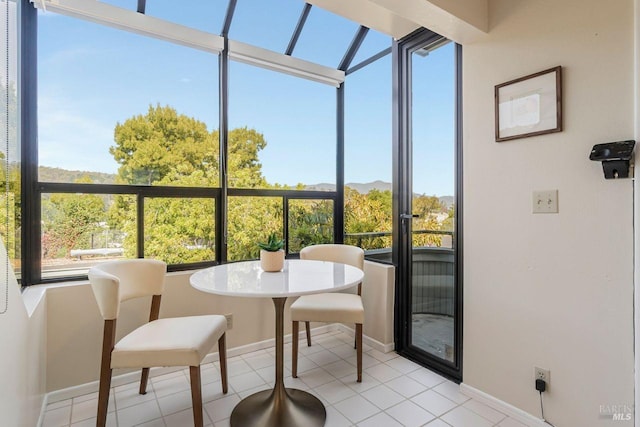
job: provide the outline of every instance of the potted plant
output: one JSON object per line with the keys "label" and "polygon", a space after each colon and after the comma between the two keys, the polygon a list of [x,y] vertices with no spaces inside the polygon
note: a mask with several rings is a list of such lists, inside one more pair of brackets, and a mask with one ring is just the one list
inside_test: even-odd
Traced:
{"label": "potted plant", "polygon": [[284,262],[284,240],[279,240],[276,235],[276,233],[270,233],[266,242],[259,242],[258,245],[260,248],[260,260],[262,269],[267,272],[276,272],[282,270]]}

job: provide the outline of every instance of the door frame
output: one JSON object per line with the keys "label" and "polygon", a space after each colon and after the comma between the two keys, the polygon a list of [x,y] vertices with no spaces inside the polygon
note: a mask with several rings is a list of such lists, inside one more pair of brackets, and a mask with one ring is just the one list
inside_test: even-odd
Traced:
{"label": "door frame", "polygon": [[456,211],[455,220],[454,247],[455,271],[454,340],[455,352],[454,363],[447,362],[411,345],[409,322],[411,314],[411,287],[412,253],[410,233],[404,231],[404,227],[411,231],[410,221],[403,221],[400,214],[410,214],[412,189],[412,161],[411,150],[412,132],[411,123],[412,95],[411,56],[413,52],[428,45],[442,42],[443,37],[426,29],[420,29],[404,38],[393,42],[392,50],[393,76],[393,158],[393,229],[392,260],[396,270],[394,321],[395,348],[398,353],[427,367],[459,383],[462,379],[463,323],[463,234],[462,219],[463,215],[462,178],[462,47],[456,43],[455,50],[455,196],[454,204]]}

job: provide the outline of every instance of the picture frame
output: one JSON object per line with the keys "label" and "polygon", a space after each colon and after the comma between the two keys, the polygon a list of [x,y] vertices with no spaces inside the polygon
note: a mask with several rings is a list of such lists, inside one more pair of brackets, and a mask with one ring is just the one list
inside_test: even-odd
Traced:
{"label": "picture frame", "polygon": [[562,132],[562,66],[552,68],[500,84],[495,86],[495,141],[499,142],[557,132]]}

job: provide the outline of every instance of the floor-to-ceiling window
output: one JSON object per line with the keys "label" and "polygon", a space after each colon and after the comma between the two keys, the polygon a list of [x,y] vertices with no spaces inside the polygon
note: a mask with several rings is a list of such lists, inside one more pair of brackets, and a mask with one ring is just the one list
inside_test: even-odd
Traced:
{"label": "floor-to-ceiling window", "polygon": [[392,67],[390,51],[391,41],[389,37],[376,32],[370,31],[359,50],[345,83],[345,243],[359,246],[366,250],[367,259],[391,261],[392,212],[391,117],[392,93],[391,89]]}
{"label": "floor-to-ceiling window", "polygon": [[[228,161],[229,186],[228,229],[228,260],[254,259],[259,255],[255,241],[264,240],[271,231],[285,238],[288,253],[297,253],[305,245],[333,242],[333,203],[336,177],[335,88],[318,83],[232,61],[230,65],[229,89],[230,93]],[[244,140],[251,140],[252,144],[245,144]],[[287,219],[282,215],[287,211]]]}
{"label": "floor-to-ceiling window", "polygon": [[75,18],[41,11],[38,17],[38,118],[37,187],[40,209],[40,279],[57,279],[82,275],[95,263],[117,258],[149,257],[166,261],[169,265],[194,264],[214,260],[216,256],[214,215],[219,194],[218,94],[217,55]]}

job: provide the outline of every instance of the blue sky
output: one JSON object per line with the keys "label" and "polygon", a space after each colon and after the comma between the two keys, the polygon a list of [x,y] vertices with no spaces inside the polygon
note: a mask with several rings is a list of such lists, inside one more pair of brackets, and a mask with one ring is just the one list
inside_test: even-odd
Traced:
{"label": "blue sky", "polygon": [[[41,165],[72,169],[115,173],[118,166],[107,151],[113,143],[113,126],[135,115],[146,113],[150,104],[172,105],[178,112],[204,121],[210,130],[218,128],[218,61],[215,55],[52,13],[39,13],[39,157]],[[230,128],[249,125],[264,134],[268,146],[260,154],[264,174],[269,182],[284,184],[335,182],[335,133],[336,91],[333,87],[238,63],[230,64]],[[414,191],[427,194],[453,195],[453,69],[451,49],[449,45],[425,57],[415,59],[417,77],[414,87],[414,132],[416,151]],[[391,64],[390,55],[346,78],[346,122],[345,173],[347,182],[391,181]],[[304,3],[298,0],[238,0],[229,38],[281,52],[285,49]],[[293,56],[336,68],[359,25],[313,7]],[[219,34],[227,1],[186,0],[178,4],[167,0],[149,0],[146,14]],[[390,37],[370,31],[354,64],[390,45]],[[134,0],[109,0],[111,4],[133,10],[138,2]]]}

